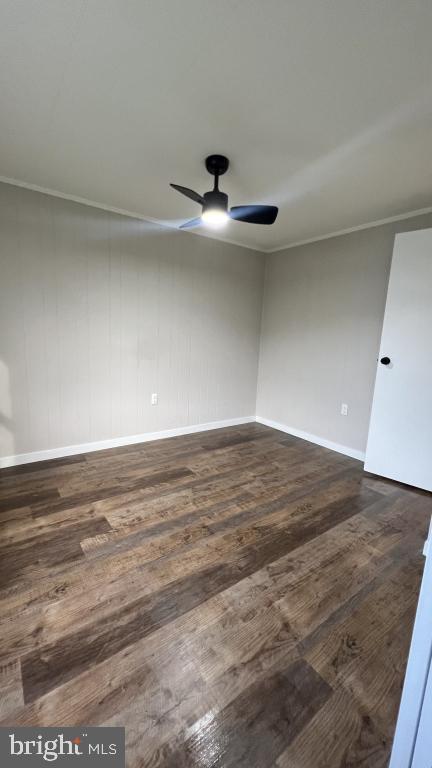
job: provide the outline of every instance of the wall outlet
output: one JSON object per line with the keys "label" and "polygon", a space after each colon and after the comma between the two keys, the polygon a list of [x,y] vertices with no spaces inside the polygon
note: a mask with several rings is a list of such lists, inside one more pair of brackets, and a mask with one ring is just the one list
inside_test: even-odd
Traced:
{"label": "wall outlet", "polygon": [[341,415],[346,416],[348,415],[348,404],[344,403],[342,403],[341,406]]}
{"label": "wall outlet", "polygon": [[157,405],[158,403],[158,395],[157,393],[153,393],[151,396],[151,405]]}

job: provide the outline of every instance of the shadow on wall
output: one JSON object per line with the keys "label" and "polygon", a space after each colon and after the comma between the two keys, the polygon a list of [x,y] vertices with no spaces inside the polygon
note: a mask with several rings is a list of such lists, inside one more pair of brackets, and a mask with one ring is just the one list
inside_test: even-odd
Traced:
{"label": "shadow on wall", "polygon": [[9,456],[15,454],[14,423],[12,417],[12,402],[11,398],[9,370],[6,364],[0,359],[0,456]]}

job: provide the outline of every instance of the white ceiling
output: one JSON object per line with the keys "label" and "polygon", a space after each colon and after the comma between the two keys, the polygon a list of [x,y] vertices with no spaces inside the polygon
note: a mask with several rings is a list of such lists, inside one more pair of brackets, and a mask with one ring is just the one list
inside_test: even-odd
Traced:
{"label": "white ceiling", "polygon": [[2,0],[0,7],[0,92],[2,120],[0,136],[0,175],[165,221],[193,218],[200,208],[168,187],[171,181],[205,192],[212,184],[201,161],[209,152],[228,154],[232,165],[221,187],[230,194],[230,205],[258,202],[278,204],[281,210],[275,226],[267,227],[230,222],[221,237],[266,250],[432,205],[432,2],[426,0],[203,0]]}

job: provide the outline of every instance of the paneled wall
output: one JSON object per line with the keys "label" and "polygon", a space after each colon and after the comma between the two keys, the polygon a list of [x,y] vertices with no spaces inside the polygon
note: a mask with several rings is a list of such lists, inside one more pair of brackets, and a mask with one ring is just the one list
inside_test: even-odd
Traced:
{"label": "paneled wall", "polygon": [[[254,415],[263,278],[263,255],[250,250],[185,233],[168,231],[154,225],[5,184],[0,184],[0,457],[228,419]],[[151,406],[151,393],[158,393],[158,406]]]}

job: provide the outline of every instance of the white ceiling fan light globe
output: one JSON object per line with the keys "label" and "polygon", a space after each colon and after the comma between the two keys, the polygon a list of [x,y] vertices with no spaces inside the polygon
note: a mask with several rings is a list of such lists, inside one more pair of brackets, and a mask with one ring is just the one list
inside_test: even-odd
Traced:
{"label": "white ceiling fan light globe", "polygon": [[214,228],[220,228],[226,224],[229,218],[227,212],[221,209],[213,208],[214,209],[209,208],[203,212],[201,218],[204,224]]}

